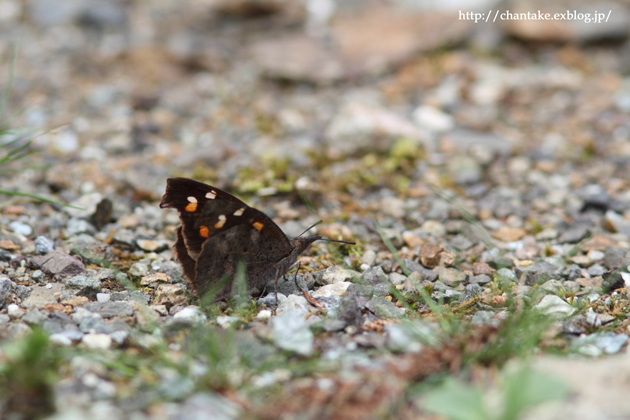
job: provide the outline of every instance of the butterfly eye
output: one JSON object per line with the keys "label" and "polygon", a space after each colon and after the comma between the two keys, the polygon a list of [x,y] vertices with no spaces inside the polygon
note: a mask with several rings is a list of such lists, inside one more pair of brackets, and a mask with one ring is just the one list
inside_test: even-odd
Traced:
{"label": "butterfly eye", "polygon": [[199,233],[201,237],[208,238],[209,236],[209,230],[207,226],[201,226],[199,229]]}

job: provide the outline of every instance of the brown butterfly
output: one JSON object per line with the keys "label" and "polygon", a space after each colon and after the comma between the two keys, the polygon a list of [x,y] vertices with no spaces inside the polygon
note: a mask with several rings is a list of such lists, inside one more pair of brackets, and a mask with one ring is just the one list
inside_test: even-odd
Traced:
{"label": "brown butterfly", "polygon": [[216,300],[227,298],[230,294],[238,264],[243,264],[249,288],[261,292],[269,280],[275,279],[276,285],[279,278],[288,272],[309,245],[318,240],[324,240],[349,244],[354,242],[327,239],[321,236],[302,237],[302,235],[290,240],[278,226],[267,215],[256,209],[249,206],[232,195],[215,187],[186,178],[168,178],[165,193],[160,204],[160,208],[174,208],[178,210],[182,225],[177,228],[174,249],[176,256],[182,267],[185,277],[190,281],[192,289],[202,297],[212,289]]}

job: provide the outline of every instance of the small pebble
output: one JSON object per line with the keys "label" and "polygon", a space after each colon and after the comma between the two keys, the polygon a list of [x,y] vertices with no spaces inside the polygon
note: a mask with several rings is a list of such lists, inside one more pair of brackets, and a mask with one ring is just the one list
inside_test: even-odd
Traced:
{"label": "small pebble", "polygon": [[83,336],[82,341],[85,346],[91,349],[109,349],[112,344],[112,338],[108,334],[96,333],[91,333]]}
{"label": "small pebble", "polygon": [[111,300],[111,294],[107,293],[97,293],[96,295],[97,301],[101,303],[108,302]]}

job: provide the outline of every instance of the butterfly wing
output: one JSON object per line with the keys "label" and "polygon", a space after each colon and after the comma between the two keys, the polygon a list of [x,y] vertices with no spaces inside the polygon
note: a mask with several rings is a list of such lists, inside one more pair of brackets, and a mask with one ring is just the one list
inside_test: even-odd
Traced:
{"label": "butterfly wing", "polygon": [[178,210],[180,219],[182,223],[182,233],[181,238],[185,244],[183,248],[176,243],[175,249],[180,255],[185,249],[193,260],[196,260],[201,250],[203,243],[206,238],[199,236],[197,231],[195,231],[195,222],[202,213],[206,207],[215,208],[222,208],[227,203],[235,203],[247,208],[246,204],[232,195],[219,189],[200,182],[185,178],[168,178],[166,191],[160,204],[160,208],[174,208]]}
{"label": "butterfly wing", "polygon": [[193,288],[202,296],[227,275],[230,281],[228,285],[221,289],[216,296],[217,299],[227,297],[231,289],[231,283],[238,263],[242,261],[246,266],[249,287],[259,288],[276,275],[276,264],[291,254],[293,246],[281,229],[265,214],[247,205],[232,195],[217,188],[187,178],[172,178],[167,180],[167,189],[160,205],[161,208],[174,208],[178,210],[182,226],[177,229],[177,238],[174,248],[176,256]]}
{"label": "butterfly wing", "polygon": [[223,299],[230,295],[233,280],[239,263],[244,264],[246,271],[248,288],[261,290],[268,281],[274,279],[277,271],[278,263],[291,254],[292,248],[284,233],[280,241],[277,236],[265,234],[274,231],[270,229],[266,233],[264,227],[260,230],[252,229],[248,223],[241,223],[233,226],[207,239],[204,244],[202,252],[196,263],[196,283],[198,287],[200,296],[202,296],[227,277],[230,281],[227,285],[214,290],[216,299]]}

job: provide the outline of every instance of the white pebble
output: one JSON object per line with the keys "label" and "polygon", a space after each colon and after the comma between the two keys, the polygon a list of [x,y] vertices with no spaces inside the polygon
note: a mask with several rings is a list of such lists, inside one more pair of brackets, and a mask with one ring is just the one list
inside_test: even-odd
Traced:
{"label": "white pebble", "polygon": [[97,301],[101,303],[108,302],[111,300],[111,294],[107,293],[96,293]]}
{"label": "white pebble", "polygon": [[112,338],[106,334],[101,334],[96,333],[92,334],[86,334],[82,339],[82,343],[86,345],[89,349],[107,349],[111,347],[112,342]]}

